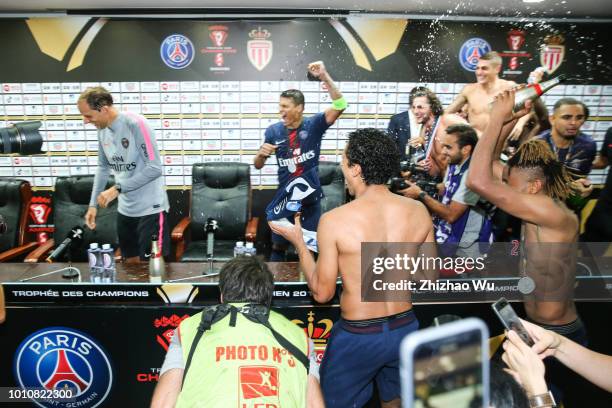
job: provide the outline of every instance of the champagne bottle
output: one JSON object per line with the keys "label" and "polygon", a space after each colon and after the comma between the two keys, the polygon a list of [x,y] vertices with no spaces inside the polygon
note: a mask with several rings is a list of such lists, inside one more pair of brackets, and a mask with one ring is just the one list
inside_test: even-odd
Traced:
{"label": "champagne bottle", "polygon": [[149,262],[149,276],[150,282],[155,283],[160,283],[165,281],[166,277],[165,264],[164,259],[160,250],[158,243],[158,236],[154,234],[151,240],[151,252]]}
{"label": "champagne bottle", "polygon": [[514,112],[522,110],[527,99],[532,101],[536,99],[560,83],[566,80],[565,74],[564,76],[563,74],[556,77],[538,84],[531,84],[524,88],[516,92],[515,97],[515,101]]}

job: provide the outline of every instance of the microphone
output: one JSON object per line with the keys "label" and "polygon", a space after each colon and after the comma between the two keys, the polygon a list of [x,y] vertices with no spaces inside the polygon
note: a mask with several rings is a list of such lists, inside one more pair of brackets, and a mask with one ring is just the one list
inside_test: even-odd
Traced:
{"label": "microphone", "polygon": [[67,236],[60,245],[56,247],[54,251],[46,258],[46,261],[50,263],[59,257],[67,248],[71,246],[73,242],[77,241],[81,241],[83,238],[84,229],[79,226],[74,226],[67,235]]}
{"label": "microphone", "polygon": [[212,218],[208,218],[205,227],[205,231],[207,234],[207,246],[206,250],[207,256],[210,260],[213,256],[214,250],[214,236],[215,232],[218,228],[218,222]]}

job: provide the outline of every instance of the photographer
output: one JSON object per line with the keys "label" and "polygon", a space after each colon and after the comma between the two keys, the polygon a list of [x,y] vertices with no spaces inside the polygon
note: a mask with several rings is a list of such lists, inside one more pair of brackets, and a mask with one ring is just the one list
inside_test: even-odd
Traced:
{"label": "photographer", "polygon": [[479,204],[480,196],[465,187],[472,153],[478,140],[477,134],[473,128],[465,124],[450,125],[441,139],[442,153],[448,161],[449,166],[445,179],[445,187],[441,202],[425,192],[418,184],[408,182],[409,187],[398,192],[405,196],[422,201],[435,216],[436,242],[450,244],[442,252],[451,255],[476,257],[480,255],[478,242],[490,242],[492,226],[489,211]]}

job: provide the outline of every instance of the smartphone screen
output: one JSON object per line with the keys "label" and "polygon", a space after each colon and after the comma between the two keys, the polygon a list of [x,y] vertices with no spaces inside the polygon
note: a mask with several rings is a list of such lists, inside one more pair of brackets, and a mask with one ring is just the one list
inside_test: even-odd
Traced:
{"label": "smartphone screen", "polygon": [[461,333],[452,334],[447,337],[420,344],[415,348],[413,369],[414,387],[414,400],[412,406],[418,408],[439,407],[467,408],[476,406],[482,407],[484,403],[483,392],[482,334],[480,330],[475,329]]}
{"label": "smartphone screen", "polygon": [[492,305],[493,308],[507,330],[514,330],[525,343],[529,346],[535,345],[531,337],[521,322],[518,316],[510,304],[505,298],[502,298]]}

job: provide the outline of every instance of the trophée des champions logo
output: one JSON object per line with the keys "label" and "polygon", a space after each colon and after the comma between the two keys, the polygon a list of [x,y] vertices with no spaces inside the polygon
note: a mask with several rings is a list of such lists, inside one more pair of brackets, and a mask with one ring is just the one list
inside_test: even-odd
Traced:
{"label": "troph\u00e9e des champions logo", "polygon": [[62,327],[51,327],[37,331],[26,338],[19,346],[16,351],[14,361],[14,375],[19,386],[26,389],[30,388],[61,389],[69,388],[73,390],[74,400],[69,403],[49,400],[33,400],[37,405],[43,408],[75,406],[97,407],[105,401],[112,387],[113,379],[113,374],[110,362],[107,355],[94,339],[84,333],[73,329]]}

